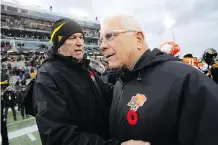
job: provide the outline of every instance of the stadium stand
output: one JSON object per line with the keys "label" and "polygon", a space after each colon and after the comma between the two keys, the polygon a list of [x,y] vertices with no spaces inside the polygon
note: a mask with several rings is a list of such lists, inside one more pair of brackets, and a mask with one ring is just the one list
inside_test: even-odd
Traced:
{"label": "stadium stand", "polygon": [[[49,43],[50,37],[50,32],[51,26],[55,20],[56,20],[62,17],[50,12],[33,11],[32,9],[28,9],[28,7],[25,9],[18,5],[16,7],[7,2],[3,2],[1,5],[2,10],[1,13],[1,51],[8,51],[13,48],[19,51],[24,50],[22,51],[27,51],[39,49],[43,49],[47,50],[52,47],[51,41]],[[100,53],[97,44],[98,42],[100,25],[93,22],[85,21],[78,20],[78,23],[83,27],[85,36],[85,52],[89,55],[100,55]]]}

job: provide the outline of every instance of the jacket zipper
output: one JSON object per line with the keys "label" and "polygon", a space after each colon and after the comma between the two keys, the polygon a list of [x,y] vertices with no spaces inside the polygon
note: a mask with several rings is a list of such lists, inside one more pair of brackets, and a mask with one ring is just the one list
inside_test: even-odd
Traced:
{"label": "jacket zipper", "polygon": [[[116,113],[115,122],[116,125],[114,127],[114,133],[118,133],[119,132],[115,131],[116,129],[119,130],[118,127],[119,129],[118,121],[118,117],[119,113],[118,115],[119,111],[119,109],[118,111],[119,107],[120,101],[123,94],[123,90],[124,86],[125,85],[121,84],[122,85],[121,92],[119,96],[119,100],[118,101],[115,109]],[[122,81],[122,83],[123,83],[123,82]],[[116,136],[117,136],[117,135],[116,134]]]}

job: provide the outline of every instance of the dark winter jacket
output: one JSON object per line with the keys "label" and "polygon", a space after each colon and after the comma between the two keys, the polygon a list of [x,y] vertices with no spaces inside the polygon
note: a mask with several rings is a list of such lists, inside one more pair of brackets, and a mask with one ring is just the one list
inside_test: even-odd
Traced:
{"label": "dark winter jacket", "polygon": [[39,69],[34,86],[34,93],[36,112],[36,119],[41,139],[43,145],[74,145],[78,144],[83,145],[93,144],[100,145],[105,143],[105,140],[109,140],[109,114],[112,92],[100,79],[97,75],[95,75],[89,67],[86,59],[79,63],[71,57],[66,57],[58,55],[54,55]]}
{"label": "dark winter jacket", "polygon": [[218,84],[218,59],[217,62],[216,60],[212,66],[211,71],[211,73],[212,77],[214,81]]}
{"label": "dark winter jacket", "polygon": [[151,145],[217,145],[218,141],[218,85],[212,80],[198,70],[190,66],[176,60],[172,57],[166,54],[162,53],[159,50],[155,49],[153,51],[147,50],[136,64],[133,70],[129,70],[125,68],[122,69],[122,79],[116,83],[114,91],[114,96],[110,113],[110,123],[111,135],[121,142],[126,141],[131,139],[147,141],[151,143]]}
{"label": "dark winter jacket", "polygon": [[9,106],[7,107],[11,106],[15,106],[16,102],[16,97],[14,92],[12,91],[6,91],[3,93],[3,97],[5,104],[5,106]]}

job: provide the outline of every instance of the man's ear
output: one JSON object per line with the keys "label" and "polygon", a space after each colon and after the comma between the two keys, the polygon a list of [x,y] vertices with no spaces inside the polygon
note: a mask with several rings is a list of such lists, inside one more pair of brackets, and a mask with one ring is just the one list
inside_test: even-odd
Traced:
{"label": "man's ear", "polygon": [[63,53],[64,51],[63,45],[61,45],[58,49],[59,54],[60,53]]}
{"label": "man's ear", "polygon": [[59,54],[61,50],[60,49],[59,47],[57,51]]}
{"label": "man's ear", "polygon": [[138,50],[142,49],[144,42],[144,36],[143,32],[139,31],[139,33],[138,31],[136,35],[137,41],[137,48]]}

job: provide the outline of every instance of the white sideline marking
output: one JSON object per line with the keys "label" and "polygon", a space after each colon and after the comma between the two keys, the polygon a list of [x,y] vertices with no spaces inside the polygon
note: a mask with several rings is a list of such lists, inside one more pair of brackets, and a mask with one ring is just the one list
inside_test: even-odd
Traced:
{"label": "white sideline marking", "polygon": [[[19,137],[30,133],[34,132],[38,130],[37,125],[33,125],[33,126],[28,127],[20,129],[21,130],[12,131],[14,132],[9,132],[8,135],[9,140],[11,140],[11,139]],[[2,141],[1,137],[0,139],[0,143]]]}
{"label": "white sideline marking", "polygon": [[32,118],[26,119],[21,121],[17,121],[13,123],[7,124],[7,126],[13,125],[19,123],[30,120],[35,119],[34,117]]}
{"label": "white sideline marking", "polygon": [[32,140],[30,141],[35,141],[36,139],[32,133],[30,133],[26,135]]}

